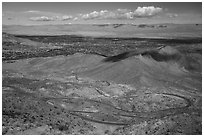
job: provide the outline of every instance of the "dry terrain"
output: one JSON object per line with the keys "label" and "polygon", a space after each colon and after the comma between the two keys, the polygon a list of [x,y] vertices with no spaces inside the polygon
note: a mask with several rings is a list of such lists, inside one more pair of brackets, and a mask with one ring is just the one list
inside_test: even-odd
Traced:
{"label": "dry terrain", "polygon": [[[2,69],[2,134],[10,135],[31,134],[46,134],[50,135],[63,134],[87,134],[136,135],[140,134],[151,135],[155,134],[176,135],[187,135],[202,134],[202,43],[201,38],[197,37],[183,38],[132,38],[109,38],[105,37],[97,38],[88,36],[64,35],[53,36],[43,35],[14,35],[3,32]],[[152,28],[152,26],[141,25],[140,28]],[[114,25],[114,29],[126,26]],[[109,26],[93,26],[96,27],[111,27]],[[167,26],[160,26],[163,30]]]}

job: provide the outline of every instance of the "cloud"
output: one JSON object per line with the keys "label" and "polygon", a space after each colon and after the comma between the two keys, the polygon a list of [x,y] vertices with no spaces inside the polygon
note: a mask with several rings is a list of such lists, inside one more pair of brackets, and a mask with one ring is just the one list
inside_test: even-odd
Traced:
{"label": "cloud", "polygon": [[64,20],[62,21],[73,19],[73,16],[69,15],[65,15],[61,17],[63,18],[60,20]]}
{"label": "cloud", "polygon": [[[50,12],[38,11],[34,10],[26,11],[26,13],[34,14],[34,15],[38,17],[33,17],[29,18],[30,20],[35,21],[64,21],[71,20],[75,21],[81,19],[85,20],[98,19],[128,19],[143,18],[147,18],[155,16],[159,14],[163,9],[159,7],[149,6],[145,7],[138,7],[134,10],[133,11],[129,9],[118,9],[110,11],[108,10],[95,11],[85,14],[79,14],[75,16],[70,15],[66,15],[57,13]],[[173,13],[172,15],[168,15],[169,17],[172,16],[173,18]]]}
{"label": "cloud", "polygon": [[123,19],[133,19],[133,12],[131,10],[127,9],[117,9],[117,11],[115,13],[116,17],[114,18]]}
{"label": "cloud", "polygon": [[69,15],[65,15],[61,16],[53,16],[51,17],[45,16],[33,17],[29,18],[29,20],[34,21],[61,21],[72,20],[70,19],[76,20],[76,16],[75,19],[73,16]]}
{"label": "cloud", "polygon": [[126,18],[130,18],[131,15],[128,14],[129,10],[125,9],[118,9],[115,11],[102,10],[100,11],[94,11],[90,13],[86,14],[82,14],[80,15],[82,19],[88,20],[89,19],[97,19],[95,18],[100,19],[113,19]]}
{"label": "cloud", "polygon": [[35,21],[54,21],[55,19],[51,17],[42,16],[40,17],[33,17],[29,18],[30,20]]}
{"label": "cloud", "polygon": [[91,19],[126,19],[143,18],[152,17],[160,13],[161,11],[162,13],[162,8],[158,7],[150,6],[146,7],[139,7],[134,11],[132,11],[128,9],[119,9],[112,11],[104,10],[98,11],[94,11],[90,13],[86,14],[80,14],[80,16],[81,18],[86,20]]}
{"label": "cloud", "polygon": [[73,19],[73,16],[69,15],[67,15],[59,13],[50,12],[44,11],[30,10],[31,11],[27,11],[23,12],[31,16],[37,16],[35,17],[28,18],[31,20],[34,21],[64,21],[68,20]]}
{"label": "cloud", "polygon": [[146,7],[139,7],[135,10],[133,14],[135,18],[136,17],[151,17],[156,15],[162,11],[162,8],[158,7],[150,6]]}
{"label": "cloud", "polygon": [[101,12],[94,11],[88,14],[84,14],[84,16],[82,13],[82,18],[86,20],[87,19],[91,19],[98,18],[102,15],[100,15]]}

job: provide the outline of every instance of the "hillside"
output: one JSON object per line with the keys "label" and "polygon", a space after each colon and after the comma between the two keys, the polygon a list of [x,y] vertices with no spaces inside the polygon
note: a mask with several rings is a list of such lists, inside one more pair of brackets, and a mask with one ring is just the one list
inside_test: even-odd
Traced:
{"label": "hillside", "polygon": [[[19,60],[13,63],[3,63],[3,108],[4,120],[11,115],[14,121],[23,126],[25,122],[33,128],[23,127],[19,130],[3,130],[8,134],[89,134],[169,134],[199,134],[201,131],[199,119],[201,118],[202,95],[201,90],[202,85],[201,78],[201,65],[199,60],[188,62],[187,56],[176,49],[171,47],[162,47],[160,48],[128,52],[114,56],[106,57],[95,55],[76,54],[68,56],[45,57]],[[157,56],[163,56],[164,60],[158,60]],[[201,55],[196,53],[197,59],[201,59]],[[198,67],[191,64],[195,63]],[[34,121],[35,125],[31,125]]]}

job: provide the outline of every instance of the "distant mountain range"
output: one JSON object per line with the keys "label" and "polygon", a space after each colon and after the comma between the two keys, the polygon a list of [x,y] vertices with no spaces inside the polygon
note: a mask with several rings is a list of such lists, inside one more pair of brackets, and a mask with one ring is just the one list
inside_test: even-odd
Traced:
{"label": "distant mountain range", "polygon": [[112,24],[75,24],[53,25],[41,25],[31,26],[9,25],[3,25],[2,30],[4,32],[11,33],[9,34],[26,35],[79,35],[83,36],[102,37],[126,37],[153,38],[166,38],[197,37],[202,37],[202,24],[173,24],[167,23],[165,24]]}

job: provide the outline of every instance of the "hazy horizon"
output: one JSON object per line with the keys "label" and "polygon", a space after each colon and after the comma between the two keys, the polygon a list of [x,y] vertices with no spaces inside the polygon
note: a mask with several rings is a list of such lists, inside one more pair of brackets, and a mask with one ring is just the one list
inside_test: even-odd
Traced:
{"label": "hazy horizon", "polygon": [[76,24],[162,24],[166,23],[181,24],[202,24],[202,2],[76,2],[78,3],[70,2],[33,2],[2,2],[2,24],[5,25],[53,25]]}

